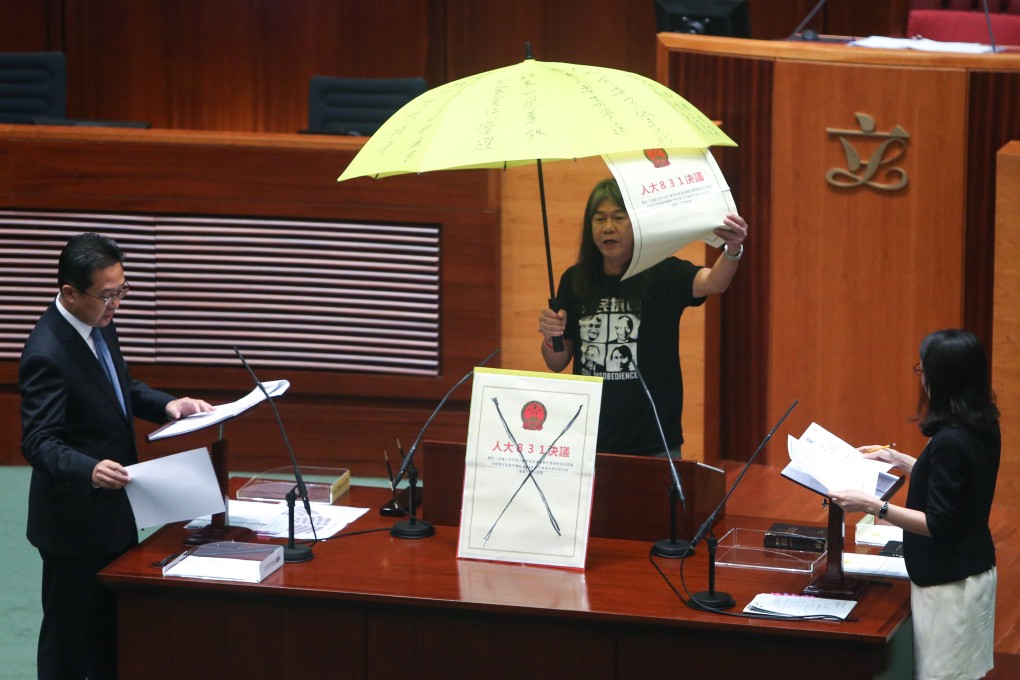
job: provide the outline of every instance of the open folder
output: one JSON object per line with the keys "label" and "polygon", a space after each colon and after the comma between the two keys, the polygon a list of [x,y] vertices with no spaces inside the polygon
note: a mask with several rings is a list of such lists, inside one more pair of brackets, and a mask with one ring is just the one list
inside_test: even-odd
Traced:
{"label": "open folder", "polygon": [[[214,406],[212,411],[193,414],[170,422],[154,431],[147,436],[148,441],[152,441],[194,432],[237,416],[265,400],[266,396],[258,386],[242,398],[230,403]],[[269,396],[274,397],[281,395],[289,388],[290,384],[288,380],[276,380],[262,383]]]}
{"label": "open folder", "polygon": [[843,441],[817,424],[812,422],[800,439],[788,435],[788,448],[790,462],[780,473],[785,477],[823,496],[828,496],[832,490],[853,489],[881,498],[888,498],[903,482],[903,478],[889,473],[891,464],[865,458],[857,449]]}

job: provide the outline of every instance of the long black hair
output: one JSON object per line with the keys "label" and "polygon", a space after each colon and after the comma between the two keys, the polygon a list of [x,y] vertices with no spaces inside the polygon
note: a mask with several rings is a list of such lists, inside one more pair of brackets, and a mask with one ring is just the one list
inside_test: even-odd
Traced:
{"label": "long black hair", "polygon": [[923,378],[919,401],[919,428],[924,435],[930,436],[946,426],[964,427],[982,435],[998,432],[999,413],[990,383],[990,375],[986,352],[979,339],[971,332],[961,329],[948,329],[934,332],[925,337],[919,347]]}
{"label": "long black hair", "polygon": [[[586,314],[593,313],[600,299],[605,296],[604,258],[593,237],[591,225],[593,216],[602,201],[609,199],[624,209],[625,203],[617,181],[613,178],[607,178],[597,183],[593,188],[588,198],[581,226],[580,243],[577,263],[578,274],[575,278],[575,294]],[[656,269],[653,267],[621,282],[622,294],[633,306],[653,287]]]}

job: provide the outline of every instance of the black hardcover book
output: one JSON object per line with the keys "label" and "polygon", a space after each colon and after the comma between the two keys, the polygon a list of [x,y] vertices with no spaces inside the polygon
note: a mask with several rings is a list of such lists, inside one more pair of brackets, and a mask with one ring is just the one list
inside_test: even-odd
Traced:
{"label": "black hardcover book", "polygon": [[902,541],[889,541],[879,553],[879,555],[886,556],[900,557],[900,558],[904,557]]}
{"label": "black hardcover book", "polygon": [[805,526],[782,523],[774,523],[764,534],[764,547],[770,548],[816,552],[825,552],[827,535],[827,528],[823,527]]}

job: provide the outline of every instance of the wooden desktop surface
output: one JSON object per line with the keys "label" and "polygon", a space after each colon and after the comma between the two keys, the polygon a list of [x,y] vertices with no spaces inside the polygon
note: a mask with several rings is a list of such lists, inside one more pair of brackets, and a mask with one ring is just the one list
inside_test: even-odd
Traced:
{"label": "wooden desktop surface", "polygon": [[[846,677],[871,677],[889,661],[891,638],[909,614],[909,584],[902,580],[869,587],[853,611],[854,623],[800,622],[749,619],[691,609],[682,602],[649,560],[649,542],[590,538],[586,570],[576,571],[456,559],[458,528],[440,525],[432,538],[413,540],[392,538],[387,530],[395,522],[375,511],[389,496],[384,489],[353,487],[346,502],[371,509],[340,536],[317,544],[311,562],[286,565],[259,585],[163,578],[156,562],[181,550],[188,533],[180,524],[168,526],[104,570],[100,579],[120,592],[121,677],[182,677],[202,665],[206,677],[267,677],[296,670],[336,678],[388,678],[417,667],[424,677],[553,677],[636,677],[674,667],[687,669],[693,677],[737,677],[756,666],[755,677],[816,677],[820,668],[836,663]],[[758,592],[800,592],[810,579],[807,574],[718,567],[715,588],[732,594],[740,611]],[[684,561],[655,559],[673,587],[694,592],[708,590],[706,545],[700,544],[695,556]],[[815,506],[815,496],[797,491],[773,469],[754,466],[736,492],[747,498],[763,499],[783,489]],[[799,521],[795,518],[729,515],[715,532],[720,538],[728,527],[765,528],[773,520]]]}

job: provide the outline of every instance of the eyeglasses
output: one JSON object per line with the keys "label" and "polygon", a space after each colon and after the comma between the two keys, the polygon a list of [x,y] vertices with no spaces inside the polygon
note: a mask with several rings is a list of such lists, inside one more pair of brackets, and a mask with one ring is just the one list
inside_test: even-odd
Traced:
{"label": "eyeglasses", "polygon": [[922,375],[923,372],[920,361],[913,366],[913,372],[918,376]]}
{"label": "eyeglasses", "polygon": [[115,301],[120,301],[127,295],[130,290],[130,283],[125,283],[122,287],[105,296],[100,296],[92,294],[85,290],[77,289],[84,294],[99,300],[103,301],[105,307],[109,308],[113,307]]}

